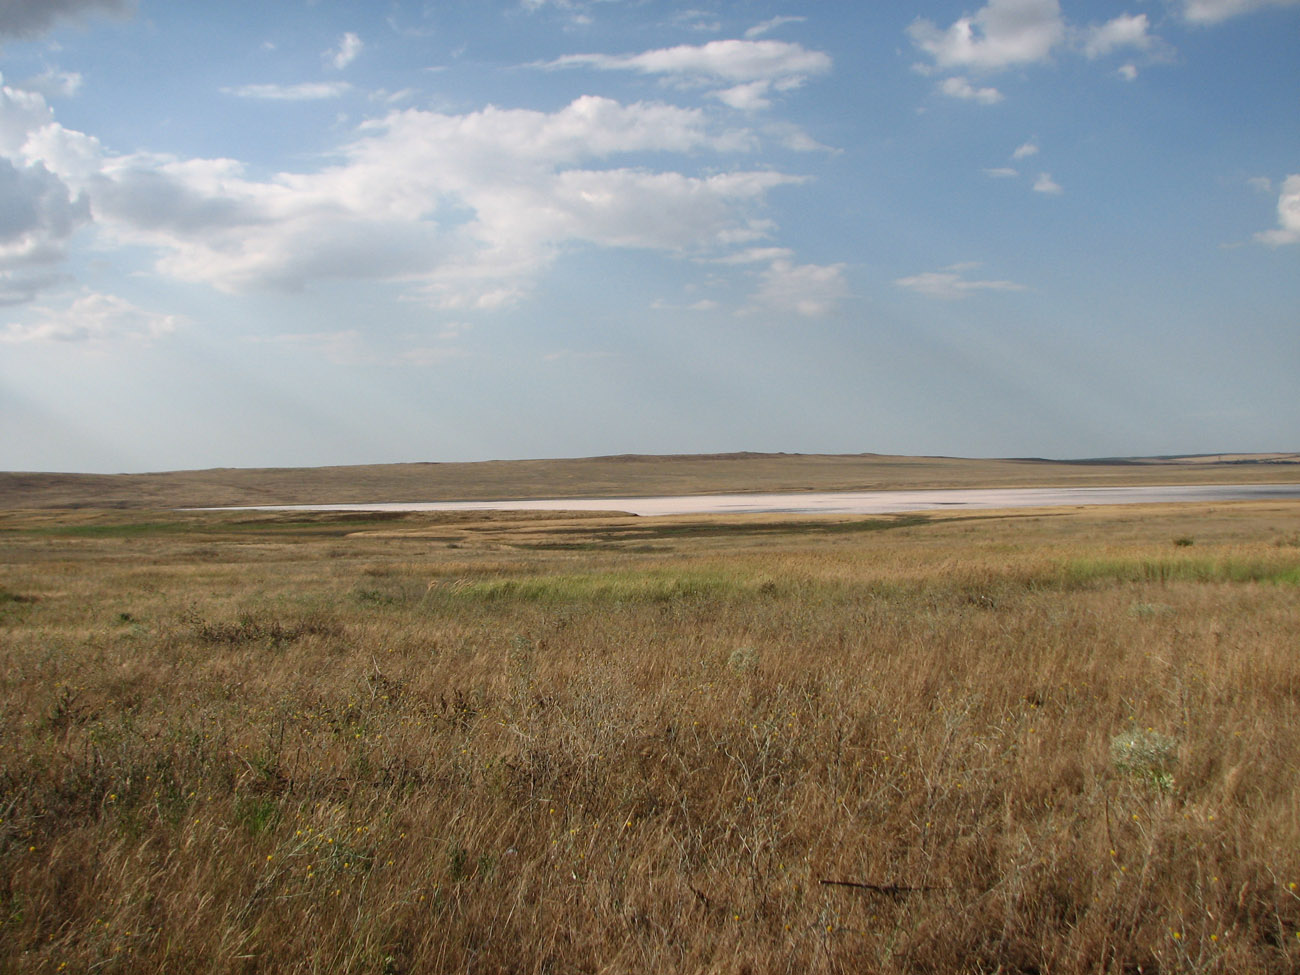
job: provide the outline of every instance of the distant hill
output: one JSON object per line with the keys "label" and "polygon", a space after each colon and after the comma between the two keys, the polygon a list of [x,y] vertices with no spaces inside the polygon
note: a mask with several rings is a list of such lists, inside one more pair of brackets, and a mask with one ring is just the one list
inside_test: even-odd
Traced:
{"label": "distant hill", "polygon": [[760,491],[767,492],[1202,483],[1300,482],[1300,453],[1194,455],[1178,457],[1114,458],[1061,461],[1042,459],[977,459],[869,454],[831,455],[740,452],[696,455],[624,455],[571,459],[495,461],[464,463],[417,463],[305,468],[217,469],[136,474],[0,473],[0,508],[168,508],[248,505],[678,495]]}

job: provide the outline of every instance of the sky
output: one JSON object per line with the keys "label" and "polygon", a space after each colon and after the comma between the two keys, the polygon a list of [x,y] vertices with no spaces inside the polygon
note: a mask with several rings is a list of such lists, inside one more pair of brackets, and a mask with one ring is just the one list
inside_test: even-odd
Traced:
{"label": "sky", "polygon": [[1300,0],[783,0],[226,0],[5,0],[0,22],[0,470],[99,472],[741,451],[1069,458],[1300,449]]}

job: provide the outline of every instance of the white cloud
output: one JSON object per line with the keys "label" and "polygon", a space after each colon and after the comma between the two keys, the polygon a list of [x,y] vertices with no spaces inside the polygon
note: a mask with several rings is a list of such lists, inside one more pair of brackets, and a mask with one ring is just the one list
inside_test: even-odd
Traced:
{"label": "white cloud", "polygon": [[1089,58],[1096,58],[1122,47],[1135,47],[1144,50],[1152,45],[1152,37],[1148,32],[1149,24],[1146,14],[1132,15],[1123,14],[1101,25],[1094,26],[1084,29],[1082,39],[1084,54]]}
{"label": "white cloud", "polygon": [[127,0],[5,0],[0,6],[0,36],[30,38],[44,33],[60,20],[76,19],[89,12],[101,12],[111,14],[126,14],[132,6]]}
{"label": "white cloud", "polygon": [[184,321],[182,317],[148,312],[114,295],[91,293],[81,296],[61,307],[37,306],[29,309],[30,323],[10,323],[0,330],[0,342],[14,344],[59,342],[99,344],[126,341],[146,343],[174,332]]}
{"label": "white cloud", "polygon": [[1293,6],[1300,4],[1300,0],[1179,0],[1184,17],[1191,22],[1211,24],[1220,22],[1231,17],[1274,6]]}
{"label": "white cloud", "polygon": [[915,45],[930,55],[940,68],[964,67],[993,70],[1046,60],[1054,47],[1065,38],[1065,26],[1057,0],[991,0],[972,16],[960,18],[944,31],[924,17],[916,20],[906,29]]}
{"label": "white cloud", "polygon": [[92,218],[89,198],[71,186],[33,151],[33,136],[44,134],[48,143],[57,133],[52,113],[40,93],[0,86],[0,305],[16,304],[32,300],[41,292],[63,282],[65,276],[58,269],[72,235]]}
{"label": "white cloud", "polygon": [[989,87],[975,88],[966,77],[956,76],[945,79],[940,86],[940,90],[946,95],[959,99],[977,101],[982,104],[994,104],[1002,100],[1003,96],[996,88]]}
{"label": "white cloud", "polygon": [[68,186],[40,162],[24,166],[14,164],[10,159],[0,158],[0,269],[32,263],[47,263],[61,258],[63,245],[75,230],[90,219],[89,202],[83,194],[73,196]]}
{"label": "white cloud", "polygon": [[577,27],[584,27],[594,23],[594,18],[587,12],[596,3],[610,2],[610,0],[521,0],[520,6],[531,13],[536,12],[550,6],[563,13],[568,19],[571,24]]}
{"label": "white cloud", "polygon": [[823,151],[832,153],[837,151],[813,138],[805,131],[797,126],[787,122],[776,121],[765,124],[761,129],[764,134],[779,141],[782,146],[792,151],[803,152]]}
{"label": "white cloud", "polygon": [[1011,156],[1012,159],[1018,160],[1035,155],[1040,151],[1039,147],[1036,143],[1029,141],[1021,145],[1014,150]]}
{"label": "white cloud", "polygon": [[785,258],[777,258],[760,276],[760,287],[745,311],[750,314],[762,311],[792,312],[805,317],[820,317],[830,312],[847,294],[847,287],[843,277],[844,264],[820,265],[811,264],[797,265]]}
{"label": "white cloud", "polygon": [[[621,70],[660,76],[682,86],[710,87],[721,82],[726,86],[708,92],[711,96],[738,110],[751,112],[771,107],[771,94],[794,90],[804,84],[810,76],[829,72],[832,62],[828,55],[786,41],[731,40],[714,41],[701,45],[686,45],[625,55],[587,54],[568,55],[534,66],[553,70],[586,66],[600,70]],[[804,141],[817,145],[805,136]]]}
{"label": "white cloud", "polygon": [[65,72],[50,68],[38,75],[23,81],[18,87],[39,93],[47,98],[73,98],[81,89],[84,77],[78,72]]}
{"label": "white cloud", "polygon": [[1116,72],[1126,81],[1134,81],[1138,76],[1138,68],[1134,65],[1130,63],[1122,65]]}
{"label": "white cloud", "polygon": [[[717,127],[704,110],[585,96],[554,112],[490,107],[460,115],[406,108],[363,123],[322,169],[253,176],[235,159],[185,159],[146,153],[114,156],[89,136],[59,126],[45,100],[36,92],[0,89],[0,194],[9,223],[0,225],[0,301],[24,302],[57,283],[68,237],[93,216],[93,232],[103,246],[128,245],[153,251],[156,271],[175,279],[206,283],[225,291],[298,290],[331,278],[393,281],[414,298],[447,308],[495,308],[525,296],[538,276],[572,244],[665,251],[700,258],[760,244],[774,229],[762,210],[770,190],[802,179],[770,169],[714,168],[698,175],[643,164],[647,154],[745,153],[758,144],[753,131]],[[303,96],[313,88],[237,89],[241,96]],[[638,154],[639,168],[617,165],[618,156]]]}
{"label": "white cloud", "polygon": [[978,263],[968,262],[950,266],[935,272],[928,272],[895,280],[895,284],[924,295],[944,300],[956,300],[969,297],[980,291],[992,291],[1013,292],[1026,290],[1025,285],[1003,280],[969,280],[964,277],[965,272],[978,268]]}
{"label": "white cloud", "polygon": [[997,167],[993,168],[986,168],[982,170],[983,174],[992,178],[1011,178],[1018,177],[1019,173],[1016,169],[1009,167]]}
{"label": "white cloud", "polygon": [[[928,75],[960,69],[971,71],[995,71],[1047,61],[1058,47],[1065,44],[1092,60],[1122,49],[1151,50],[1162,45],[1151,32],[1147,14],[1122,14],[1102,24],[1085,27],[1068,26],[1062,15],[1058,0],[990,0],[973,15],[960,18],[944,30],[926,18],[918,18],[906,28],[915,46],[931,57],[933,63],[916,65],[915,70]],[[941,82],[941,91],[953,97],[990,104],[1002,98],[997,88],[977,88],[967,78],[957,74]],[[1137,67],[1130,63],[1118,69],[1120,76],[1131,81],[1137,77]]]}
{"label": "white cloud", "polygon": [[570,170],[560,173],[547,190],[553,212],[547,215],[548,235],[558,231],[562,237],[613,246],[682,251],[762,238],[765,226],[731,220],[736,202],[758,198],[770,188],[794,181],[788,176],[765,172],[744,172],[692,178],[675,172],[649,173],[639,170]]}
{"label": "white cloud", "polygon": [[793,251],[783,247],[754,247],[720,257],[709,259],[711,263],[730,265],[739,265],[755,263],[763,263],[780,260],[786,260],[793,256]]}
{"label": "white cloud", "polygon": [[20,156],[31,134],[53,123],[54,115],[44,97],[38,92],[5,85],[0,88],[0,154],[11,156]]}
{"label": "white cloud", "polygon": [[744,33],[745,39],[754,39],[787,24],[804,22],[806,18],[802,16],[775,16],[748,29]]}
{"label": "white cloud", "polygon": [[771,101],[766,96],[771,86],[770,82],[765,80],[757,80],[714,92],[712,94],[731,107],[743,111],[753,111],[770,107]]}
{"label": "white cloud", "polygon": [[832,62],[829,56],[821,52],[807,50],[798,44],[771,40],[733,40],[713,41],[700,46],[686,45],[626,55],[584,54],[566,55],[539,66],[549,68],[592,67],[601,70],[627,70],[645,74],[662,75],[703,83],[721,81],[734,85],[765,80],[779,89],[793,87],[812,75],[823,74],[830,70]]}
{"label": "white cloud", "polygon": [[701,299],[688,304],[675,304],[662,299],[654,299],[649,307],[654,310],[707,312],[716,310],[721,307],[718,301],[711,299]]}
{"label": "white cloud", "polygon": [[66,131],[54,122],[53,113],[40,93],[4,86],[0,88],[0,305],[22,304],[67,281],[67,273],[61,269],[72,236],[93,219],[90,198],[69,174],[80,174],[94,167],[83,165],[83,157],[94,141]]}
{"label": "white cloud", "polygon": [[1247,184],[1259,192],[1268,193],[1273,193],[1273,183],[1270,177],[1263,176],[1251,177],[1246,180]]}
{"label": "white cloud", "polygon": [[[160,273],[233,291],[263,289],[298,290],[317,280],[363,278],[401,282],[417,297],[446,308],[490,308],[513,302],[528,290],[533,279],[571,243],[701,254],[761,241],[772,229],[760,211],[769,190],[800,178],[773,171],[721,171],[698,177],[668,170],[604,166],[608,158],[627,153],[745,150],[754,143],[751,133],[713,130],[704,112],[654,103],[625,104],[588,95],[555,112],[489,108],[459,116],[407,108],[364,124],[333,167],[254,180],[233,159],[186,160],[150,155],[108,156],[94,141],[54,126],[44,150],[55,175],[62,173],[90,197],[102,241],[151,248]],[[51,131],[47,107],[16,100],[11,119],[0,113],[0,147],[30,144],[32,130]]]}
{"label": "white cloud", "polygon": [[1285,179],[1281,186],[1277,207],[1279,228],[1256,234],[1256,239],[1264,243],[1275,246],[1290,244],[1300,241],[1300,174],[1292,174]]}
{"label": "white cloud", "polygon": [[335,69],[342,70],[352,63],[358,57],[364,46],[358,35],[352,32],[346,32],[340,39],[336,48],[324,52],[323,56]]}
{"label": "white cloud", "polygon": [[267,84],[251,84],[235,87],[227,87],[220,89],[223,93],[245,98],[266,100],[295,101],[319,100],[337,98],[351,90],[351,85],[346,82],[307,82],[289,85]]}
{"label": "white cloud", "polygon": [[1060,195],[1063,191],[1062,187],[1056,183],[1050,174],[1046,172],[1041,172],[1035,181],[1032,189],[1036,192],[1051,195]]}

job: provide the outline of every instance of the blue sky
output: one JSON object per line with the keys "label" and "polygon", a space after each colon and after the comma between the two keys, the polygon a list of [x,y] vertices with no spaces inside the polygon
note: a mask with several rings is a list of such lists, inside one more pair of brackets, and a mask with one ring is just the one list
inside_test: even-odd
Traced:
{"label": "blue sky", "polygon": [[742,450],[1069,457],[1300,449],[1300,0],[923,0],[913,3],[621,0],[162,3],[151,0],[15,0],[0,11],[0,470],[120,471]]}

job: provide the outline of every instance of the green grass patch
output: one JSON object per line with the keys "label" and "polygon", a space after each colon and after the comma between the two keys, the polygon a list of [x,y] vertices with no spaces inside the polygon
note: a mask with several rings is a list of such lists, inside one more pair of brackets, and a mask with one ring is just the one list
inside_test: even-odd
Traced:
{"label": "green grass patch", "polygon": [[192,531],[194,526],[178,522],[125,522],[121,523],[68,525],[47,525],[16,529],[24,534],[51,537],[89,538],[134,538],[176,534]]}
{"label": "green grass patch", "polygon": [[1063,568],[1064,582],[1068,585],[1082,585],[1113,582],[1229,582],[1233,583],[1262,582],[1300,585],[1300,565],[1293,562],[1279,563],[1254,559],[1216,558],[1146,558],[1080,559],[1068,561]]}

